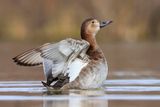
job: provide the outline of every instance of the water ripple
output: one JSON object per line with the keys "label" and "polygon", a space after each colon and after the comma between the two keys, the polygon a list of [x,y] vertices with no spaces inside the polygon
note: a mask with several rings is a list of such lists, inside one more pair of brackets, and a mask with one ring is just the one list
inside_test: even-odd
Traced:
{"label": "water ripple", "polygon": [[[63,100],[78,99],[83,100],[90,99],[113,100],[160,100],[160,95],[156,93],[156,94],[152,92],[159,92],[160,94],[160,80],[107,80],[104,82],[103,89],[89,90],[70,90],[67,92],[61,92],[47,91],[47,89],[43,87],[40,81],[1,81],[0,84],[0,94],[1,92],[0,98],[1,102],[3,100]],[[38,95],[34,95],[34,93],[38,93]],[[146,94],[143,92],[146,92],[150,94]],[[30,93],[31,94],[26,94],[26,93]],[[22,93],[26,92],[25,93],[25,94]],[[16,93],[16,94],[17,95],[13,94]],[[21,93],[19,94],[17,94],[17,93]]]}

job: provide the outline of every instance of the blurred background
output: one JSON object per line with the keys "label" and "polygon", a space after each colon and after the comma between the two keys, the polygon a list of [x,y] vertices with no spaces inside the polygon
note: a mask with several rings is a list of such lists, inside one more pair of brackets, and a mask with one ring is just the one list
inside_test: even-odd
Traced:
{"label": "blurred background", "polygon": [[0,1],[0,40],[23,41],[31,41],[42,42],[50,40],[50,41],[59,40],[68,37],[67,35],[72,35],[70,36],[79,38],[79,31],[81,23],[83,20],[89,17],[95,17],[101,20],[108,19],[112,19],[115,23],[107,29],[100,33],[106,36],[97,37],[104,42],[116,41],[117,42],[121,41],[134,42],[141,41],[145,41],[150,40],[148,41],[160,40],[160,1],[158,0],[118,0],[120,1],[114,0],[99,0],[101,1],[93,0],[77,0],[79,1],[72,0],[68,1],[64,0],[58,1],[60,0],[13,0],[7,0],[3,1]]}
{"label": "blurred background", "polygon": [[160,25],[160,0],[75,0],[31,0],[1,0],[0,3],[0,70],[0,80],[39,80],[43,78],[42,67],[30,68],[17,66],[12,62],[11,58],[24,51],[28,49],[33,48],[47,42],[56,42],[69,37],[80,39],[80,27],[83,20],[90,17],[95,17],[100,20],[110,19],[114,21],[110,26],[101,30],[97,36],[97,39],[103,49],[109,65],[109,78],[113,79],[114,78],[122,78],[159,78],[160,76],[158,72],[160,69]]}

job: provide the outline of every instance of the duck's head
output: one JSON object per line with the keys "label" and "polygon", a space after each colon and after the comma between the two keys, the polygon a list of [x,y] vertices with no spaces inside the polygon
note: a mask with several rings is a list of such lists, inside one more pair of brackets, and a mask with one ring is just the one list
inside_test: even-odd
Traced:
{"label": "duck's head", "polygon": [[110,24],[111,23],[113,22],[111,20],[99,21],[97,19],[93,18],[88,18],[90,19],[86,19],[82,24],[81,29],[81,37],[82,39],[86,39],[90,37],[89,36],[95,37],[95,36],[100,29]]}

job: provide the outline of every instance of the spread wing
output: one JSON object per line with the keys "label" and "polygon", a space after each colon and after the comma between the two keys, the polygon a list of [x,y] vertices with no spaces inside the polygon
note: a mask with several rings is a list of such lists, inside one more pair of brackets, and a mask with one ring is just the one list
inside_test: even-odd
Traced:
{"label": "spread wing", "polygon": [[14,62],[19,65],[26,66],[34,66],[41,65],[43,61],[43,58],[41,56],[41,50],[40,52],[39,48],[35,48],[37,49],[32,49],[28,50],[21,54],[13,58]]}
{"label": "spread wing", "polygon": [[54,62],[58,61],[61,62],[62,62],[68,59],[72,53],[77,51],[85,49],[89,47],[89,43],[87,41],[83,40],[77,40],[69,38],[70,39],[66,39],[54,44],[50,43],[45,44],[37,48],[31,49],[13,58],[13,59],[18,65],[29,66],[34,66],[43,64],[43,59],[48,59],[53,61]]}
{"label": "spread wing", "polygon": [[87,41],[83,40],[77,40],[69,38],[70,39],[66,39],[54,44],[50,43],[45,44],[40,47],[33,49],[27,51],[13,58],[13,59],[18,65],[29,66],[44,65],[44,70],[47,78],[51,73],[56,76],[61,72],[62,72],[62,68],[63,70],[67,61],[68,62],[72,57],[73,60],[73,56],[77,54],[78,55],[81,51],[86,50],[88,49],[89,45],[89,43]]}

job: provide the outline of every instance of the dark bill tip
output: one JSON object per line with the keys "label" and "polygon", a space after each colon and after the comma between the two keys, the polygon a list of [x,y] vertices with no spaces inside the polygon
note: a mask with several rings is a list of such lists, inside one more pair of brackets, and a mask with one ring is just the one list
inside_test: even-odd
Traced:
{"label": "dark bill tip", "polygon": [[107,20],[109,21],[104,21],[100,22],[100,28],[102,28],[112,23],[114,21],[111,20]]}

